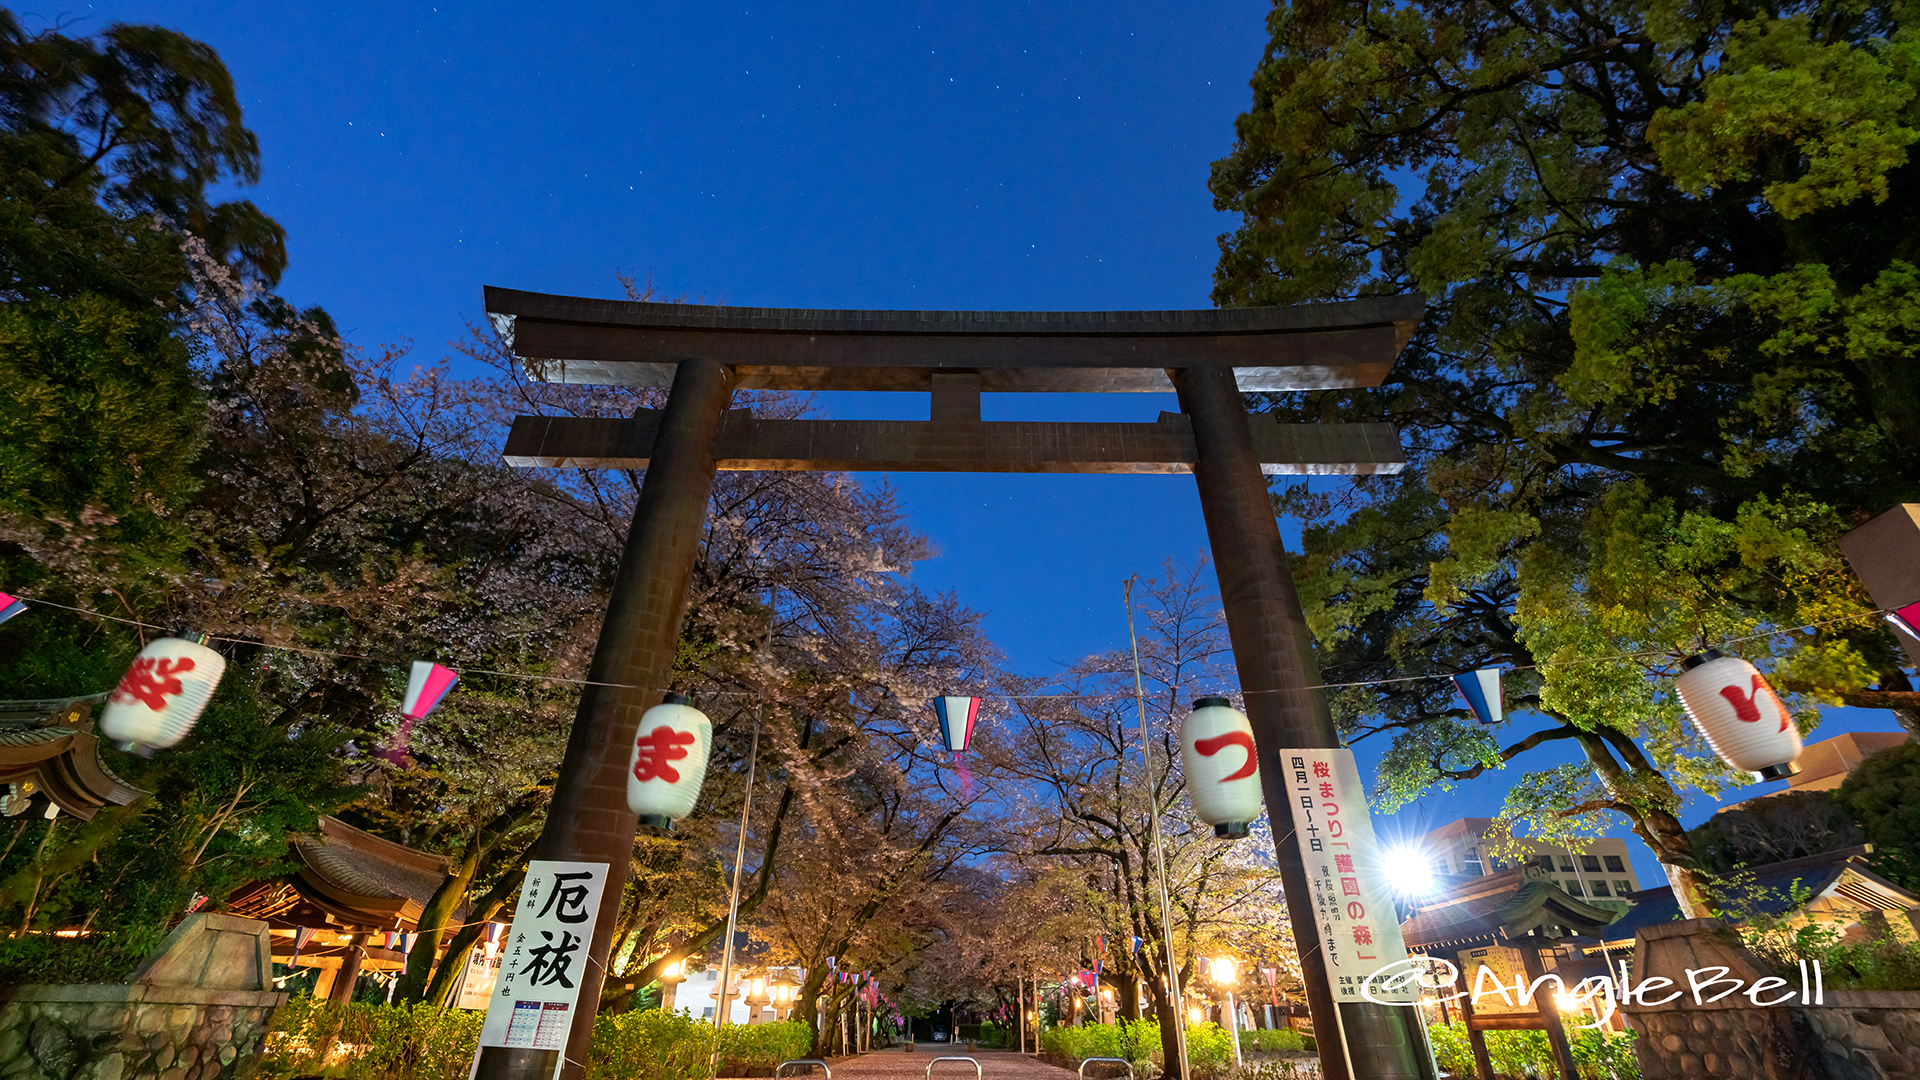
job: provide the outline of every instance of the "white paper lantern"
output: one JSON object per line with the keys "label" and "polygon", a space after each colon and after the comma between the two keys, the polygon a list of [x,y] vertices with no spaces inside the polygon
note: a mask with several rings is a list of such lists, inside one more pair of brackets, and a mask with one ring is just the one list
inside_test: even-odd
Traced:
{"label": "white paper lantern", "polygon": [[1789,713],[1764,677],[1751,663],[1710,649],[1683,661],[1684,670],[1676,682],[1676,690],[1686,709],[1718,755],[1733,768],[1755,774],[1759,780],[1784,779],[1797,771],[1792,764],[1802,751],[1802,738]]}
{"label": "white paper lantern", "polygon": [[1232,708],[1227,698],[1207,697],[1195,700],[1194,709],[1182,722],[1181,741],[1186,782],[1197,816],[1214,827],[1217,837],[1235,838],[1247,836],[1249,823],[1262,812],[1261,788],[1251,724],[1245,715]]}
{"label": "white paper lantern", "polygon": [[142,649],[114,691],[109,696],[99,725],[102,734],[129,750],[167,748],[180,742],[190,731],[215,691],[226,666],[223,656],[203,644],[172,637],[155,640]]}
{"label": "white paper lantern", "polygon": [[668,694],[663,703],[650,709],[641,717],[631,755],[627,780],[627,804],[638,816],[641,824],[670,829],[673,819],[686,817],[694,808],[702,787],[712,742],[712,726],[708,717],[690,704],[685,695]]}

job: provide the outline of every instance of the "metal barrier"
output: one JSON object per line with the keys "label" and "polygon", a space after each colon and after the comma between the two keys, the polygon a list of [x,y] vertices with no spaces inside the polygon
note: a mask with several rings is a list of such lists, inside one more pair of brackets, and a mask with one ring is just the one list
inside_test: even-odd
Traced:
{"label": "metal barrier", "polygon": [[792,1059],[779,1063],[773,1076],[777,1078],[781,1076],[784,1069],[791,1065],[818,1065],[825,1073],[827,1080],[831,1080],[832,1076],[831,1068],[824,1061],[817,1059]]}
{"label": "metal barrier", "polygon": [[1089,1064],[1100,1062],[1116,1063],[1121,1064],[1127,1069],[1127,1076],[1132,1079],[1135,1075],[1132,1063],[1124,1059],[1112,1057],[1095,1057],[1082,1060],[1079,1067],[1079,1074],[1083,1079],[1086,1075],[1086,1069]]}
{"label": "metal barrier", "polygon": [[944,1056],[935,1058],[929,1061],[926,1072],[927,1076],[930,1080],[934,1064],[944,1061],[966,1062],[974,1066],[976,1073],[976,1080],[980,1080],[983,1075],[980,1064],[975,1058],[964,1056]]}

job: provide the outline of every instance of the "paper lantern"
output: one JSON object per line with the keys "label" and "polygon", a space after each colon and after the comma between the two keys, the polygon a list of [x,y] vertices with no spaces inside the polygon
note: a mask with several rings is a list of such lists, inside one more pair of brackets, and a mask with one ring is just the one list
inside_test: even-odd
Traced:
{"label": "paper lantern", "polygon": [[149,750],[174,746],[187,735],[213,695],[227,665],[222,655],[198,642],[169,637],[157,639],[142,649],[114,691],[110,693],[99,725],[103,735],[130,750]]}
{"label": "paper lantern", "polygon": [[17,598],[4,593],[0,593],[0,624],[25,611],[26,604]]}
{"label": "paper lantern", "polygon": [[663,703],[648,710],[640,719],[630,761],[627,782],[628,805],[638,816],[641,824],[670,829],[673,820],[690,814],[700,795],[711,747],[712,726],[708,716],[692,706],[686,695],[667,694]]}
{"label": "paper lantern", "polygon": [[1249,823],[1261,813],[1261,793],[1255,746],[1250,721],[1221,697],[1197,698],[1180,731],[1186,783],[1197,816],[1215,827],[1215,836],[1226,838],[1246,837]]}
{"label": "paper lantern", "polygon": [[458,681],[460,676],[453,671],[437,664],[425,661],[413,661],[408,689],[403,700],[402,713],[411,719],[423,719],[435,708]]}
{"label": "paper lantern", "polygon": [[1676,691],[1686,709],[1717,754],[1731,767],[1754,774],[1760,780],[1784,779],[1796,771],[1792,764],[1802,749],[1802,738],[1792,718],[1764,677],[1750,662],[1711,649],[1682,661],[1684,670],[1676,682]]}
{"label": "paper lantern", "polygon": [[1499,668],[1482,668],[1472,672],[1453,675],[1453,681],[1477,720],[1484,725],[1499,724],[1503,718],[1503,699],[1501,673]]}
{"label": "paper lantern", "polygon": [[943,739],[948,750],[955,753],[963,752],[968,749],[977,718],[980,699],[976,697],[944,696],[934,699],[933,705],[939,720]]}

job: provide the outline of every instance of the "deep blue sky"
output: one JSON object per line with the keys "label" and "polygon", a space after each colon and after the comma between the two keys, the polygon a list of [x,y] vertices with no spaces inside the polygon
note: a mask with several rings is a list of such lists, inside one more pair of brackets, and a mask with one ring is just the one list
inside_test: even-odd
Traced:
{"label": "deep blue sky", "polygon": [[[1206,307],[1218,236],[1234,222],[1214,212],[1205,186],[1210,162],[1226,153],[1265,37],[1260,0],[1003,3],[405,3],[306,5],[132,0],[57,9],[81,35],[115,21],[160,22],[215,46],[233,73],[263,156],[263,183],[246,193],[289,230],[292,263],[281,288],[295,303],[323,305],[360,347],[409,342],[421,363],[437,361],[480,313],[482,285],[617,297],[616,271],[650,275],[667,294],[739,305],[858,308],[1105,309]],[[1191,477],[920,475],[892,477],[913,522],[941,551],[913,575],[926,588],[958,591],[1020,671],[1037,674],[1126,641],[1120,580],[1202,554],[1206,543]],[[986,419],[1154,419],[1171,395],[987,396]],[[1496,775],[1401,815],[1403,828],[1494,812],[1505,786]],[[925,417],[923,395],[834,395],[821,402],[828,415]],[[1822,731],[1894,728],[1887,714],[1849,711]],[[1658,871],[1644,851],[1636,862],[1647,884]]]}

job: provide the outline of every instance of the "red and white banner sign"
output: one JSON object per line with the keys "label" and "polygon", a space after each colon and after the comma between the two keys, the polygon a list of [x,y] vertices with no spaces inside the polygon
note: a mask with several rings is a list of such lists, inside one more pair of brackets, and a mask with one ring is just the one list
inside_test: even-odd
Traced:
{"label": "red and white banner sign", "polygon": [[[1365,978],[1381,968],[1408,959],[1368,811],[1365,786],[1352,751],[1343,749],[1283,749],[1278,752],[1285,771],[1295,835],[1308,877],[1318,936],[1336,1001],[1360,1001]],[[1395,994],[1375,990],[1378,1000],[1398,1000]],[[1411,988],[1403,996],[1412,1001]]]}

